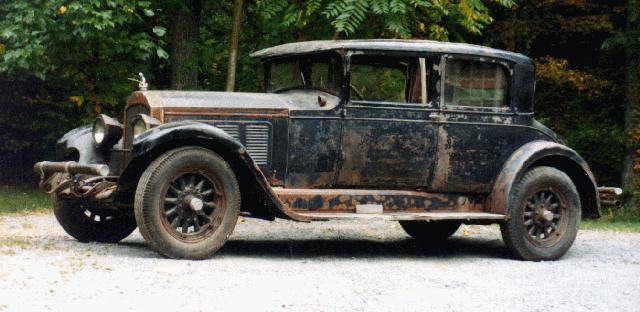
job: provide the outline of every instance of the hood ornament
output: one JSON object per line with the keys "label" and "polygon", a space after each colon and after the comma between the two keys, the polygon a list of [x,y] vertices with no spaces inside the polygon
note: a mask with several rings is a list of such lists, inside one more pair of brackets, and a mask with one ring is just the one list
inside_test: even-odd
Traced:
{"label": "hood ornament", "polygon": [[133,78],[127,78],[132,81],[138,82],[138,87],[140,91],[147,91],[148,87],[148,84],[142,72],[139,72],[138,75],[141,78],[137,79]]}

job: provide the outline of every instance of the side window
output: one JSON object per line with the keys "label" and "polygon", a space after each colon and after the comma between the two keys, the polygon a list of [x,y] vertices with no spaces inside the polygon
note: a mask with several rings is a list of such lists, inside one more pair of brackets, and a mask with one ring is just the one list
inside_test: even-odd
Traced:
{"label": "side window", "polygon": [[356,63],[351,65],[351,98],[355,100],[374,101],[405,102],[405,88],[407,81],[407,74],[406,67],[383,64],[360,64]]}
{"label": "side window", "polygon": [[499,64],[464,60],[450,60],[446,62],[445,71],[444,98],[444,106],[462,106],[485,107],[507,107],[508,82],[506,69]]}

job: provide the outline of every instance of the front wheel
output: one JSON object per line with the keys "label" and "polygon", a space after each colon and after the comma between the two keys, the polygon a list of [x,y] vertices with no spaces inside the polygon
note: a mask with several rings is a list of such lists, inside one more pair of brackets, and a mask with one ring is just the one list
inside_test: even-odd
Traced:
{"label": "front wheel", "polygon": [[571,179],[563,172],[551,167],[536,167],[527,172],[519,182],[514,186],[508,213],[508,221],[500,225],[504,242],[516,257],[525,260],[536,261],[557,259],[563,256],[571,246],[576,238],[581,216],[581,207],[579,195]]}
{"label": "front wheel", "polygon": [[145,170],[139,182],[135,197],[135,217],[142,235],[150,246],[161,254],[171,258],[196,259],[204,259],[211,256],[222,247],[234,229],[239,214],[240,204],[239,186],[233,171],[227,162],[214,152],[199,147],[187,147],[169,151],[158,158]]}
{"label": "front wheel", "polygon": [[54,214],[59,223],[66,232],[80,242],[92,242],[115,243],[125,238],[135,230],[136,226],[135,218],[130,210],[120,209],[100,209],[92,202],[88,200],[72,199],[63,198],[53,195],[52,198],[54,205]]}

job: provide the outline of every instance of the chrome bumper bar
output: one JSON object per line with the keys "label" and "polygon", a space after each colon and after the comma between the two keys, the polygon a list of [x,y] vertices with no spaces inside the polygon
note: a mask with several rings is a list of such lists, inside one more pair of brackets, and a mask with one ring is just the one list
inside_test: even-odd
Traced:
{"label": "chrome bumper bar", "polygon": [[621,206],[621,202],[618,197],[624,192],[621,188],[613,187],[599,187],[598,189],[599,197],[600,201],[603,206],[610,206],[617,207]]}
{"label": "chrome bumper bar", "polygon": [[62,172],[62,173],[77,174],[84,174],[91,175],[100,176],[104,177],[109,175],[110,170],[108,166],[103,164],[80,164],[76,162],[71,161],[67,162],[57,162],[44,161],[34,164],[34,170],[41,175]]}

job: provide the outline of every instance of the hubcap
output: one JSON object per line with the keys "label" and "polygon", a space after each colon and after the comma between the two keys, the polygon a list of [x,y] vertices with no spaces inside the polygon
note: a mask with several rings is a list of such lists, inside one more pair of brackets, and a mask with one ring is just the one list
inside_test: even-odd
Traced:
{"label": "hubcap", "polygon": [[220,225],[224,212],[225,197],[222,191],[222,185],[216,177],[202,172],[183,172],[173,179],[165,188],[163,204],[163,224],[172,236],[186,242],[192,242],[201,240],[211,235]]}
{"label": "hubcap", "polygon": [[558,241],[566,228],[565,216],[565,205],[562,204],[560,197],[550,190],[543,190],[537,192],[528,198],[525,205],[523,220],[523,224],[529,240],[539,245],[551,245]]}
{"label": "hubcap", "polygon": [[190,209],[191,208],[193,212],[197,214],[198,213],[203,209],[204,202],[199,198],[192,195],[188,195],[185,199],[185,202],[188,203]]}

